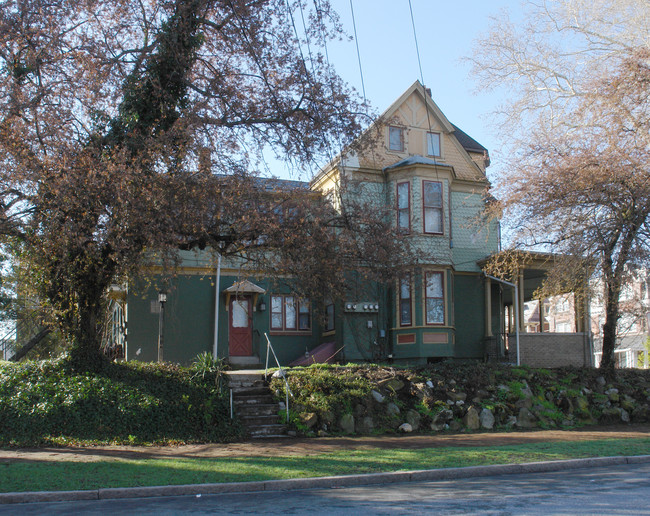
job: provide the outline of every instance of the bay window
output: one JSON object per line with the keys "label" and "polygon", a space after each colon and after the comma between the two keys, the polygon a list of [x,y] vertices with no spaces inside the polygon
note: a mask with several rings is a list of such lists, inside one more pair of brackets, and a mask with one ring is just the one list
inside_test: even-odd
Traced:
{"label": "bay window", "polygon": [[442,272],[427,272],[425,275],[425,317],[427,325],[441,325],[445,323],[444,292],[444,280]]}
{"label": "bay window", "polygon": [[399,308],[400,326],[412,326],[412,313],[411,290],[411,284],[410,275],[407,275],[399,279]]}
{"label": "bay window", "polygon": [[424,227],[424,232],[431,234],[443,234],[443,191],[441,182],[433,181],[422,181],[423,193],[423,205]]}
{"label": "bay window", "polygon": [[398,231],[405,233],[410,233],[410,221],[411,217],[410,212],[410,183],[408,182],[397,183],[397,225]]}

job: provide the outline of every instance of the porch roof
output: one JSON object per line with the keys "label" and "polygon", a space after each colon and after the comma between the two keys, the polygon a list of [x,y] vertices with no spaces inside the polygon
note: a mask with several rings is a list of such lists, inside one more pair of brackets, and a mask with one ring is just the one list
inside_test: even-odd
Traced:
{"label": "porch roof", "polygon": [[248,293],[259,294],[263,294],[267,291],[259,286],[253,283],[248,280],[241,280],[236,282],[231,286],[222,291],[229,294],[244,294]]}

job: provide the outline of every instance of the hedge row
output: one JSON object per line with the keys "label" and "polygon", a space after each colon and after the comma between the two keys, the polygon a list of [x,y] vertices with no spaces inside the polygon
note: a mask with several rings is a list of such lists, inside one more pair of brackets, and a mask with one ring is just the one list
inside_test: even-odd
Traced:
{"label": "hedge row", "polygon": [[53,361],[14,363],[0,362],[0,446],[18,446],[83,442],[123,443],[218,442],[236,439],[242,434],[239,426],[230,420],[228,400],[218,385],[218,373],[166,364],[131,363],[109,363],[97,374],[75,372],[64,359]]}

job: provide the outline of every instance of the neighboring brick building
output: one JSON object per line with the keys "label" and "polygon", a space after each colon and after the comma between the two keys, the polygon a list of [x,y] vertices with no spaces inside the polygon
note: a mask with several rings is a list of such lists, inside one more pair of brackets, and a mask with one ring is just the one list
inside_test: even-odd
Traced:
{"label": "neighboring brick building", "polygon": [[[620,294],[620,307],[621,315],[617,327],[617,342],[615,350],[616,366],[623,368],[650,368],[650,270],[642,268],[628,274],[627,281]],[[591,302],[591,327],[594,337],[594,349],[596,365],[600,363],[602,352],[602,328],[605,321],[605,311],[601,293],[602,285],[597,282],[592,290],[596,293]]]}
{"label": "neighboring brick building", "polygon": [[[628,275],[628,280],[621,292],[620,301],[621,316],[617,328],[617,344],[615,350],[616,366],[622,368],[650,368],[650,333],[648,329],[650,325],[650,274],[645,268]],[[554,335],[576,332],[575,296],[570,293],[541,300],[535,300],[525,303],[524,327],[526,333],[542,333],[551,334],[550,341],[565,339]],[[603,286],[601,282],[595,280],[591,286],[592,295],[590,299],[589,327],[593,341],[594,365],[599,365],[602,353],[602,330],[605,320],[605,310],[602,297]],[[535,357],[553,355],[549,350],[558,346],[544,345],[544,351],[530,350]],[[573,355],[582,361],[577,350]],[[540,327],[540,315],[544,325]]]}

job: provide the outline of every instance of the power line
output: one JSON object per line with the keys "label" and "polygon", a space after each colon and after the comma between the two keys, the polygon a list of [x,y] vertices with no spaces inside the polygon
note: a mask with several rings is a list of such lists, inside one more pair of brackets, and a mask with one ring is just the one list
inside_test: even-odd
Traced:
{"label": "power line", "polygon": [[[425,111],[427,115],[428,129],[430,133],[432,127],[431,124],[430,116],[427,99],[428,95],[425,86],[418,42],[413,12],[412,4],[411,0],[409,0],[409,7],[414,39],[418,64],[420,75],[420,79],[423,90],[423,94],[425,101]],[[428,135],[426,139],[427,150],[428,152]],[[437,174],[437,168],[436,171]]]}
{"label": "power line", "polygon": [[[315,92],[315,86],[313,80],[316,80],[316,72],[310,44],[310,40],[305,20],[304,13],[301,1],[298,1],[307,47],[312,72],[311,73],[311,78],[310,75],[302,48],[302,45],[293,14],[290,0],[286,0],[287,9],[298,46],[301,60],[304,68],[308,83]],[[331,160],[334,154],[328,137],[327,136],[324,129],[321,129],[322,135],[326,145],[327,152]],[[317,5],[315,4],[318,16],[320,21],[320,13]]]}
{"label": "power line", "polygon": [[424,82],[421,62],[419,48],[416,31],[411,0],[409,0],[409,7],[412,24],[413,33],[415,42],[416,52],[418,63],[421,81],[424,87]]}
{"label": "power line", "polygon": [[367,105],[367,100],[364,80],[360,53],[355,18],[353,4],[352,0],[350,0],[350,6],[352,17],[354,33],[357,54],[360,74],[361,78],[361,82],[364,101]]}

